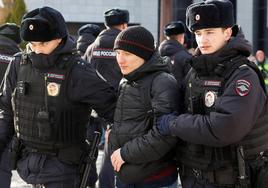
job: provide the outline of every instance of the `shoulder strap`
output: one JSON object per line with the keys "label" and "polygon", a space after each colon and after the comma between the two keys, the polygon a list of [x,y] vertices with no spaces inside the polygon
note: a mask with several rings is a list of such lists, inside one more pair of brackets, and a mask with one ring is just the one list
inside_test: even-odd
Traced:
{"label": "shoulder strap", "polygon": [[258,76],[259,79],[262,87],[266,94],[268,94],[267,93],[264,80],[261,72],[255,63],[254,63],[250,61],[245,57],[244,58],[238,57],[231,60],[230,66],[226,66],[228,67],[223,71],[222,75],[224,79],[222,85],[224,86],[227,81],[230,77],[240,66],[245,65],[249,66],[249,67],[255,71]]}

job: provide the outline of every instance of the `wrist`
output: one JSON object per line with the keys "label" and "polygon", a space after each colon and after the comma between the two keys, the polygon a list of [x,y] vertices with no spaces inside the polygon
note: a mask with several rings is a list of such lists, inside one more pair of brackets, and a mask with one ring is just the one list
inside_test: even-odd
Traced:
{"label": "wrist", "polygon": [[126,161],[125,158],[126,158],[125,153],[122,147],[120,150],[121,159],[124,161]]}

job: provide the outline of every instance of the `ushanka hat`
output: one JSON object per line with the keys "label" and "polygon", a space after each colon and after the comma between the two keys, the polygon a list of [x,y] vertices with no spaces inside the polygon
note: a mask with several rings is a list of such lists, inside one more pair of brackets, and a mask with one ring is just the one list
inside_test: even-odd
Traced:
{"label": "ushanka hat", "polygon": [[175,21],[173,22],[172,22],[166,25],[164,29],[164,34],[167,36],[176,35],[185,33],[186,29],[185,31],[185,26],[183,22],[179,21]]}
{"label": "ushanka hat", "polygon": [[38,8],[31,11],[24,15],[22,19],[21,26],[21,38],[26,41],[36,41],[43,42],[66,37],[68,32],[67,33],[67,29],[64,18],[60,12],[52,8],[48,7],[41,7],[43,8]]}
{"label": "ushanka hat", "polygon": [[193,32],[199,29],[210,28],[220,28],[218,27],[224,28],[231,27],[234,25],[234,21],[233,4],[228,0],[205,0],[207,1],[196,3],[195,3],[187,7],[186,14],[186,24],[188,29]]}
{"label": "ushanka hat", "polygon": [[111,9],[107,11],[104,14],[105,21],[105,25],[109,26],[120,25],[118,24],[128,23],[129,21],[129,14],[128,10],[118,9]]}
{"label": "ushanka hat", "polygon": [[0,35],[7,36],[5,37],[9,38],[18,44],[21,42],[20,33],[20,27],[14,23],[7,23],[0,26]]}

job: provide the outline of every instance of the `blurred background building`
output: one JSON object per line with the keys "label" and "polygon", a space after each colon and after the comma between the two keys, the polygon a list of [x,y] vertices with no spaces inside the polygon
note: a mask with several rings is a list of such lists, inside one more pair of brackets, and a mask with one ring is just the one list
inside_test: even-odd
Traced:
{"label": "blurred background building", "polygon": [[[163,39],[163,28],[169,21],[180,20],[185,21],[185,15],[186,7],[192,3],[197,2],[202,0],[124,0],[24,0],[27,10],[31,10],[37,7],[46,6],[50,6],[59,10],[65,16],[70,33],[75,36],[78,28],[82,25],[88,23],[92,23],[97,24],[104,28],[103,21],[104,21],[103,14],[107,9],[119,7],[118,8],[128,9],[130,13],[130,25],[139,24],[149,29],[153,34],[157,42],[161,42]],[[253,45],[253,53],[258,49],[263,49],[268,56],[268,16],[267,12],[268,0],[231,0],[235,8],[235,16],[237,24],[240,24],[246,37]],[[18,1],[20,0],[0,0],[0,23],[3,19],[3,3]],[[193,46],[195,45],[193,36],[188,32],[188,45]]]}

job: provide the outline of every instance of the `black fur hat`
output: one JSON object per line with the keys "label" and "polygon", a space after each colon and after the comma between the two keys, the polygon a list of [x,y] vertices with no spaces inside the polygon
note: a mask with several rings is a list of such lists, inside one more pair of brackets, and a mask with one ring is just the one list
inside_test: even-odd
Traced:
{"label": "black fur hat", "polygon": [[3,35],[9,38],[14,41],[14,42],[18,44],[21,43],[20,32],[20,27],[14,23],[7,23],[0,26],[0,35]]}
{"label": "black fur hat", "polygon": [[176,35],[185,33],[185,26],[183,22],[179,21],[175,21],[173,22],[172,22],[166,25],[164,29],[164,34],[167,36]]}
{"label": "black fur hat", "polygon": [[101,31],[100,27],[98,25],[94,24],[88,24],[81,26],[78,31],[77,33],[79,36],[84,34],[89,33],[93,35],[95,37],[97,37]]}
{"label": "black fur hat", "polygon": [[21,38],[26,41],[36,41],[43,42],[66,37],[68,33],[66,28],[65,21],[61,13],[58,11],[52,8],[48,7],[41,7],[43,8],[38,8],[31,11],[24,15],[22,19],[21,26]]}
{"label": "black fur hat", "polygon": [[109,10],[104,13],[105,21],[105,25],[109,26],[120,25],[118,24],[128,23],[129,21],[129,14],[128,10],[116,9],[111,9]]}
{"label": "black fur hat", "polygon": [[233,4],[228,0],[206,0],[205,2],[201,2],[193,4],[187,7],[186,14],[186,24],[188,29],[193,32],[196,30],[200,29],[209,28],[214,28],[223,27],[221,28],[231,27],[234,25],[234,21]]}

